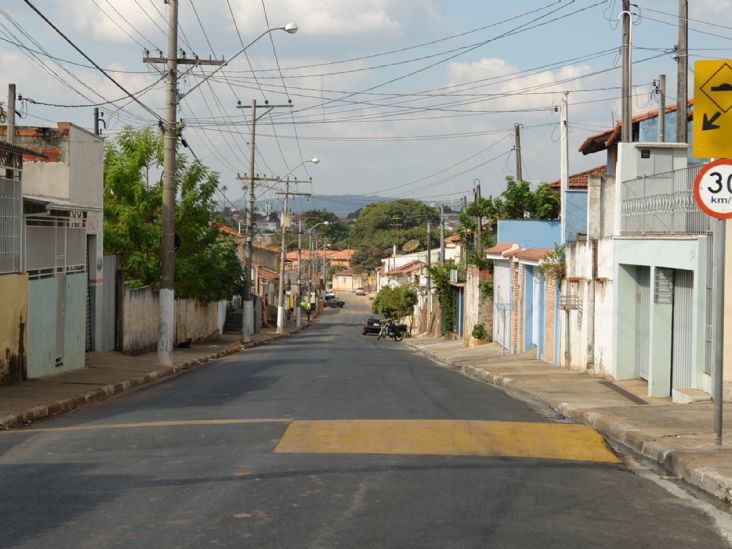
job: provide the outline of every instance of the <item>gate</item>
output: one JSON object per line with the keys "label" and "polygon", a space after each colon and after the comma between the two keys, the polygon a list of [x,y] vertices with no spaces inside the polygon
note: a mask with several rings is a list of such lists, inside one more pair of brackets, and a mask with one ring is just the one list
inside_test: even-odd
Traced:
{"label": "gate", "polygon": [[635,267],[636,295],[636,310],[635,315],[636,321],[635,372],[636,376],[642,379],[647,380],[649,376],[649,339],[650,309],[651,305],[650,298],[650,267]]}
{"label": "gate", "polygon": [[692,357],[692,336],[693,288],[693,271],[685,270],[675,270],[674,280],[672,360],[672,387],[676,389],[692,387],[693,370]]}

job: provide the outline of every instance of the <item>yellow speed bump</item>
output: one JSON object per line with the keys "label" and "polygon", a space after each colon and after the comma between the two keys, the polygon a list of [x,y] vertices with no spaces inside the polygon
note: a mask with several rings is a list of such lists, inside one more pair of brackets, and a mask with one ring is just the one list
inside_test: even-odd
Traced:
{"label": "yellow speed bump", "polygon": [[335,420],[315,421],[295,420],[288,427],[274,452],[281,453],[307,453],[466,456],[496,456],[615,463],[621,462],[608,448],[600,434],[585,425],[569,424],[460,420]]}

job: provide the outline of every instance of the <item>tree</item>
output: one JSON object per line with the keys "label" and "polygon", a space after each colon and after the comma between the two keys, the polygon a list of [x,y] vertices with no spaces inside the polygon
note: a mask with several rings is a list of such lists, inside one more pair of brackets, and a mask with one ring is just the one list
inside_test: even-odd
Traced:
{"label": "tree", "polygon": [[395,319],[411,315],[418,300],[416,288],[409,286],[398,286],[393,288],[389,286],[385,286],[379,291],[372,304],[372,312],[379,314],[383,314],[385,317]]}
{"label": "tree", "polygon": [[[126,282],[134,287],[146,285],[158,286],[160,277],[159,255],[161,234],[162,182],[160,177],[163,142],[161,134],[148,128],[140,132],[127,126],[117,137],[106,144],[104,184],[105,215],[104,220],[105,253],[119,255]],[[176,181],[179,200],[176,212],[176,232],[182,244],[176,254],[175,291],[181,297],[209,301],[228,298],[242,287],[244,273],[236,254],[236,243],[223,235],[212,224],[215,206],[214,196],[219,186],[218,174],[209,170],[198,161],[189,164],[184,155],[179,155],[176,170]],[[151,173],[158,173],[158,179],[151,180]]]}
{"label": "tree", "polygon": [[303,220],[303,230],[313,227],[318,224],[327,222],[327,225],[323,224],[319,226],[315,229],[318,233],[324,235],[328,241],[338,249],[345,247],[345,242],[349,235],[349,227],[340,221],[339,217],[335,213],[322,209],[306,210],[301,215]]}

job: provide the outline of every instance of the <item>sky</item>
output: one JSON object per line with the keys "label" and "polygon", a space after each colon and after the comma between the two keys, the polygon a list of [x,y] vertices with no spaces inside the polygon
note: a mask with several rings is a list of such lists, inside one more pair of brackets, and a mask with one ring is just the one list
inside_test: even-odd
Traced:
{"label": "sky", "polygon": [[[569,92],[570,174],[605,163],[603,152],[584,156],[576,149],[589,136],[609,128],[620,118],[620,0],[516,0],[512,2],[452,0],[179,0],[179,55],[230,60],[225,67],[206,79],[217,67],[180,67],[179,90],[183,96],[178,109],[188,150],[219,175],[225,190],[218,199],[223,207],[238,202],[243,193],[237,174],[247,173],[251,110],[236,105],[264,104],[292,106],[257,111],[255,172],[260,175],[297,178],[296,191],[316,195],[350,194],[419,199],[457,205],[479,180],[483,195],[500,194],[507,176],[515,176],[514,125],[520,123],[523,178],[535,185],[560,178],[559,106],[564,91]],[[152,57],[167,49],[167,4],[160,0],[30,0],[33,5],[117,84],[100,72],[22,0],[2,0],[0,8],[0,95],[12,81],[23,98],[17,105],[22,114],[16,125],[53,126],[63,120],[91,129],[94,105],[104,113],[103,136],[113,138],[126,124],[136,128],[155,127],[164,113],[165,83],[155,66],[142,63],[146,49]],[[661,74],[667,74],[667,104],[676,101],[676,65],[673,49],[678,39],[677,0],[633,0],[633,109],[636,114],[658,107],[652,83]],[[693,61],[732,58],[732,0],[693,0],[689,3],[690,93],[693,97]],[[258,198],[276,197],[283,184],[259,182],[255,187]],[[299,26],[297,34],[268,30],[293,22]],[[306,208],[308,198],[292,198]]]}

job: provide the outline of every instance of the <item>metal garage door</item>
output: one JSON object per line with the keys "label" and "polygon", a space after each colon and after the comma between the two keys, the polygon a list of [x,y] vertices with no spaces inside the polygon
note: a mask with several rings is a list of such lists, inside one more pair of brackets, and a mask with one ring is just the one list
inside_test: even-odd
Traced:
{"label": "metal garage door", "polygon": [[642,379],[647,380],[649,376],[649,335],[650,313],[650,267],[636,267],[635,271],[636,287],[636,338],[635,359],[636,375]]}
{"label": "metal garage door", "polygon": [[685,270],[676,270],[674,278],[672,365],[672,387],[676,389],[692,387],[692,377],[693,373],[692,362],[692,329],[693,297],[693,271]]}

